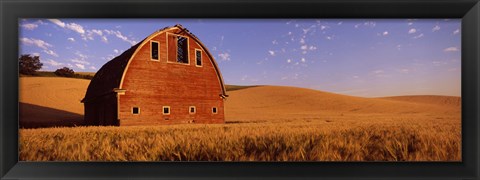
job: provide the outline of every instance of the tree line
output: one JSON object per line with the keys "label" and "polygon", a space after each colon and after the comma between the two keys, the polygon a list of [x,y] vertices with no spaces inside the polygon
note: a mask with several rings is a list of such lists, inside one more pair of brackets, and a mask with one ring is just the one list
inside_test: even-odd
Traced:
{"label": "tree line", "polygon": [[[38,73],[38,70],[40,70],[44,64],[40,62],[40,56],[33,56],[29,54],[22,54],[19,58],[19,72],[21,75],[34,76],[38,76],[42,75]],[[93,77],[94,76],[90,75],[75,74],[74,70],[67,67],[63,67],[54,71],[55,76],[64,77],[80,78],[85,79],[92,79]]]}

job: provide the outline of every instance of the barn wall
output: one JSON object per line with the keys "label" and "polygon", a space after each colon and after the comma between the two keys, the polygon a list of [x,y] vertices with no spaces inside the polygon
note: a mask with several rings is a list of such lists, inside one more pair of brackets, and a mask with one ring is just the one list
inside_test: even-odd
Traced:
{"label": "barn wall", "polygon": [[[190,123],[193,119],[195,123],[224,123],[224,100],[219,96],[222,92],[222,87],[213,65],[206,52],[201,46],[197,44],[193,38],[189,36],[189,56],[190,64],[182,64],[176,63],[172,53],[176,53],[176,48],[167,47],[167,33],[163,33],[151,39],[160,43],[160,61],[152,61],[150,57],[150,42],[146,43],[133,58],[124,76],[122,89],[126,89],[125,94],[120,96],[119,117],[122,125],[164,124]],[[195,49],[202,49],[202,67],[195,66]],[[170,106],[170,115],[162,115],[163,106]],[[132,107],[140,107],[140,115],[132,115]],[[189,106],[196,106],[196,114],[189,114]],[[212,114],[212,107],[217,107],[218,114]],[[168,33],[176,33],[175,30]],[[188,36],[185,32],[181,34]]]}

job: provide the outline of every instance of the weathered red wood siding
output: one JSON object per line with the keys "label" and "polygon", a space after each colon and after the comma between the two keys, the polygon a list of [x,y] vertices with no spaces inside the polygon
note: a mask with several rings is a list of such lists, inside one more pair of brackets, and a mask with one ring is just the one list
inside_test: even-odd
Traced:
{"label": "weathered red wood siding", "polygon": [[[137,125],[190,123],[193,119],[195,123],[224,123],[224,102],[220,95],[222,92],[222,86],[213,65],[212,61],[201,46],[195,42],[194,38],[190,37],[186,32],[180,34],[188,37],[189,51],[189,64],[177,64],[175,59],[167,60],[168,57],[173,58],[177,58],[171,54],[176,52],[176,48],[167,47],[167,33],[163,32],[155,37],[151,40],[159,42],[160,50],[160,57],[159,61],[152,61],[150,55],[151,42],[148,42],[140,48],[131,61],[125,73],[122,89],[126,90],[125,95],[119,95],[119,113],[120,125]],[[202,49],[202,67],[195,66],[195,49]],[[163,115],[163,106],[170,106],[170,115]],[[132,107],[140,107],[140,114],[136,115],[132,114]],[[196,114],[189,114],[189,106],[196,106]],[[217,107],[218,114],[212,114],[212,107]],[[169,33],[176,33],[177,30],[170,30]]]}

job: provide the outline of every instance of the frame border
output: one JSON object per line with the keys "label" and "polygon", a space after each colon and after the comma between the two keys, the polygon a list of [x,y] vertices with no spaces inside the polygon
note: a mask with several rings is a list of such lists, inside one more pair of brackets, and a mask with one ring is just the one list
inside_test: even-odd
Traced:
{"label": "frame border", "polygon": [[[465,179],[480,179],[480,132],[479,110],[480,94],[479,72],[480,68],[480,5],[479,0],[304,0],[297,1],[265,0],[222,0],[205,0],[201,2],[192,0],[182,0],[178,1],[166,0],[157,1],[149,0],[138,1],[130,0],[117,1],[109,0],[71,0],[67,1],[57,0],[0,0],[0,54],[1,58],[0,63],[0,179],[65,179],[69,178],[136,179],[156,178],[173,179],[320,179],[431,179],[442,180]],[[462,162],[306,162],[130,162],[18,162],[18,18],[166,18],[462,18]],[[185,12],[175,11],[182,8]]]}

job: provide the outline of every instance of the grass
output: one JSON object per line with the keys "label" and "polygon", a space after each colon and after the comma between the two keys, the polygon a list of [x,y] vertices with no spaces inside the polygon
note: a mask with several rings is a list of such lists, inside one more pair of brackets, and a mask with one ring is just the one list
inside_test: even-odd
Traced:
{"label": "grass", "polygon": [[411,123],[410,120],[395,119],[393,123],[362,123],[354,126],[333,121],[328,123],[336,125],[325,125],[325,121],[302,121],[298,120],[280,123],[265,122],[261,123],[254,123],[200,124],[159,126],[109,127],[89,127],[26,129],[20,129],[20,160],[25,161],[461,161],[461,133],[459,124],[456,120],[452,121],[448,120],[423,120],[419,123]]}

